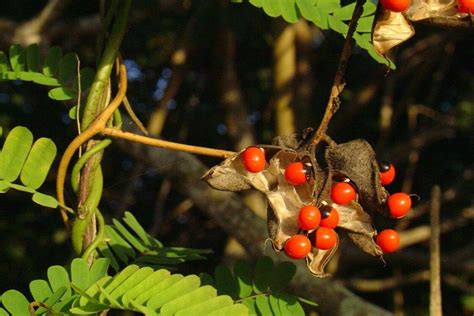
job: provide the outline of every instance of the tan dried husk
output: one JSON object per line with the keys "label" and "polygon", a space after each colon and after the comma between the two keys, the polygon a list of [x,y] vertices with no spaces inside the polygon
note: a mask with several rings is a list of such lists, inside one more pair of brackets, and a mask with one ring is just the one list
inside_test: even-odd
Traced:
{"label": "tan dried husk", "polygon": [[380,54],[384,55],[392,48],[404,42],[413,36],[415,33],[413,26],[407,21],[402,13],[389,11],[382,8],[376,17],[376,20],[372,35],[372,39],[375,50]]}
{"label": "tan dried husk", "polygon": [[459,14],[457,10],[457,0],[412,0],[408,9],[403,12],[392,12],[384,9],[380,6],[375,18],[372,36],[372,40],[374,47],[379,54],[384,55],[392,48],[406,41],[414,35],[415,31],[411,23],[429,18],[450,17],[455,17],[462,18],[463,14]]}
{"label": "tan dried husk", "polygon": [[[294,137],[284,139],[280,138],[275,141],[279,146],[265,145],[256,145],[264,149],[268,164],[265,170],[259,173],[248,172],[243,166],[241,157],[242,151],[233,156],[226,159],[221,164],[210,169],[203,177],[211,186],[220,190],[237,191],[245,190],[251,187],[260,191],[266,195],[269,204],[267,220],[269,236],[276,251],[281,251],[286,241],[292,236],[301,232],[297,224],[297,216],[301,207],[311,204],[315,205],[330,204],[338,210],[340,219],[339,228],[346,230],[351,239],[364,251],[374,256],[381,256],[382,252],[373,239],[377,232],[372,224],[372,217],[364,211],[363,204],[370,211],[385,212],[383,205],[388,194],[380,184],[378,165],[375,159],[375,154],[369,144],[362,140],[358,140],[325,148],[325,159],[327,164],[322,169],[307,147],[296,149],[300,143]],[[349,177],[357,187],[359,193],[355,201],[348,205],[343,206],[331,203],[330,192],[333,177],[345,176]],[[311,162],[313,170],[313,175],[306,184],[295,186],[288,184],[284,176],[284,171],[287,165],[295,161]],[[337,245],[329,250],[313,249],[306,259],[309,270],[318,277],[326,276],[325,267],[337,249]]]}

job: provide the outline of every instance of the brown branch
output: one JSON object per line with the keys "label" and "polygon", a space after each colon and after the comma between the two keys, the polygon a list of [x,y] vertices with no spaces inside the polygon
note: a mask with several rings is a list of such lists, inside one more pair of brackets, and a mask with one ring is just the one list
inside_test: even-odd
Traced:
{"label": "brown branch", "polygon": [[365,292],[375,292],[393,289],[397,287],[404,286],[417,283],[429,281],[430,279],[430,272],[427,270],[421,271],[411,274],[399,277],[394,276],[389,278],[381,279],[360,279],[356,278],[343,282],[347,286],[358,291]]}
{"label": "brown branch", "polygon": [[323,118],[313,138],[312,143],[316,144],[325,136],[329,124],[333,116],[338,110],[340,101],[339,99],[339,95],[342,91],[345,85],[343,80],[345,72],[349,59],[352,54],[353,43],[352,38],[356,28],[359,19],[363,11],[363,6],[366,0],[357,0],[344,44],[340,59],[331,90],[329,98]]}
{"label": "brown branch", "polygon": [[439,186],[434,186],[431,193],[431,210],[430,214],[431,224],[430,251],[430,316],[442,316],[441,290],[440,265],[440,245],[439,241],[440,233],[440,225],[439,221],[441,202],[441,191]]}

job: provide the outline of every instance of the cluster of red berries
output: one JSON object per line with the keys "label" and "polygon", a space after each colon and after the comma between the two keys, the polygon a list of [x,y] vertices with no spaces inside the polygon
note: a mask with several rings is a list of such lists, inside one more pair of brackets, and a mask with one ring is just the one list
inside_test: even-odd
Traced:
{"label": "cluster of red berries", "polygon": [[[336,209],[326,203],[318,207],[311,205],[307,205],[301,208],[298,215],[298,227],[307,234],[298,234],[291,237],[286,241],[284,249],[287,256],[296,259],[304,258],[311,250],[312,244],[307,235],[314,235],[314,246],[318,249],[327,250],[335,246],[338,238],[335,230],[339,221],[339,215]],[[357,192],[350,179],[346,178],[332,184],[330,196],[333,202],[339,205],[346,205],[352,202],[357,196]],[[267,166],[264,150],[254,145],[244,150],[242,157],[242,162],[246,170],[253,173],[262,172]],[[292,185],[297,186],[307,183],[311,176],[311,164],[298,161],[289,164],[285,170],[284,175],[287,182]],[[390,216],[398,219],[404,217],[411,208],[411,198],[407,193],[398,192],[388,196],[387,205]],[[398,233],[390,228],[380,232],[376,238],[376,242],[385,253],[395,252],[399,247],[400,241]],[[396,174],[394,166],[387,162],[381,162],[380,167],[380,176],[381,184],[385,186],[393,182]]]}
{"label": "cluster of red berries", "polygon": [[[408,9],[410,5],[411,5],[410,0],[380,0],[381,4],[384,8],[384,9],[395,12],[402,12]],[[474,0],[458,0],[458,11],[462,13],[474,14]]]}

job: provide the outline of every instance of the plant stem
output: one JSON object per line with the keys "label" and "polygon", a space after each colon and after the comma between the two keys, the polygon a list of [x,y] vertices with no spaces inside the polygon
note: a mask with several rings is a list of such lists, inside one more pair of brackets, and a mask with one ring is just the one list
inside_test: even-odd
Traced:
{"label": "plant stem", "polygon": [[339,96],[345,86],[343,80],[347,64],[349,59],[352,54],[352,49],[353,45],[352,38],[357,26],[357,23],[363,11],[363,6],[366,0],[357,0],[344,44],[340,59],[331,90],[329,98],[323,118],[312,140],[313,145],[319,143],[323,138],[326,133],[329,124],[333,116],[337,111],[339,107]]}
{"label": "plant stem", "polygon": [[107,43],[97,69],[97,72],[90,90],[85,107],[81,124],[84,131],[95,118],[99,110],[98,107],[101,96],[107,86],[114,63],[116,57],[117,57],[119,48],[123,39],[126,29],[131,1],[132,0],[126,0],[121,2],[121,7],[119,8],[115,23],[113,25],[110,35],[107,39]]}
{"label": "plant stem", "polygon": [[110,136],[148,145],[161,148],[181,151],[196,154],[215,157],[223,158],[227,158],[237,153],[231,151],[221,150],[212,148],[196,146],[172,142],[149,137],[144,136],[111,128],[105,128],[100,132],[104,135]]}

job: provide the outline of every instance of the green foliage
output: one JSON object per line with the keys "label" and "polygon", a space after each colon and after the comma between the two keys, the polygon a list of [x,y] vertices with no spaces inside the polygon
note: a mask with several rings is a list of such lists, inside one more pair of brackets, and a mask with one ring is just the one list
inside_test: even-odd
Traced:
{"label": "green foliage", "polygon": [[209,281],[209,275],[202,275],[200,280],[205,280],[213,285],[217,288],[219,294],[228,295],[237,301],[242,302],[249,310],[251,315],[304,315],[304,311],[299,301],[312,305],[317,305],[308,300],[290,295],[284,292],[286,288],[296,272],[296,266],[289,262],[284,262],[274,265],[273,261],[268,257],[262,257],[257,262],[255,268],[245,261],[239,261],[234,265],[233,272],[225,266],[218,266],[215,271],[214,281]]}
{"label": "green foliage", "polygon": [[21,315],[29,316],[31,311],[36,307],[35,315],[52,314],[66,315],[71,314],[96,314],[109,309],[129,310],[149,315],[189,315],[193,314],[202,315],[223,315],[227,313],[234,315],[248,315],[248,309],[242,304],[237,304],[228,296],[217,294],[217,290],[209,285],[202,285],[199,277],[195,275],[184,276],[180,274],[172,274],[166,269],[155,270],[149,267],[140,268],[136,265],[129,265],[119,273],[112,277],[107,274],[109,259],[102,258],[95,261],[90,268],[84,259],[73,259],[69,272],[62,266],[53,266],[48,269],[48,280],[35,280],[30,283],[30,291],[34,301],[30,303],[26,296],[15,290],[9,290],[2,294],[1,303],[5,309],[0,309],[0,315]]}
{"label": "green foliage", "polygon": [[[44,194],[36,191],[44,182],[54,160],[57,152],[56,146],[52,140],[48,138],[41,138],[33,142],[33,136],[30,130],[25,127],[17,126],[11,130],[7,136],[0,154],[0,193],[5,193],[10,189],[14,189],[32,194],[32,200],[36,203],[49,208],[57,208],[58,202],[53,196]],[[20,177],[21,184],[13,183]]]}
{"label": "green foliage", "polygon": [[[251,4],[263,10],[270,17],[281,17],[290,23],[294,23],[303,18],[313,23],[321,29],[331,29],[345,36],[348,31],[350,22],[355,6],[355,2],[351,4],[341,7],[340,0],[248,0]],[[380,63],[387,65],[393,68],[395,67],[393,63],[376,52],[371,42],[372,27],[375,15],[376,5],[370,0],[363,7],[363,12],[353,36],[357,44],[369,53],[373,59]]]}
{"label": "green foliage", "polygon": [[162,243],[147,233],[130,211],[125,213],[122,223],[114,218],[112,225],[106,225],[105,240],[98,248],[99,256],[105,257],[110,259],[112,268],[117,271],[121,270],[125,266],[133,263],[139,266],[151,267],[155,269],[163,268],[172,269],[174,265],[190,261],[207,259],[203,255],[211,252],[210,250],[173,247],[163,247]]}
{"label": "green foliage", "polygon": [[[35,43],[25,48],[15,44],[11,46],[9,52],[9,56],[0,51],[0,80],[16,80],[31,81],[41,85],[56,87],[49,91],[48,95],[51,99],[58,100],[69,100],[76,97],[78,90],[78,78],[77,74],[78,60],[77,54],[69,53],[63,56],[62,51],[59,47],[53,47],[49,49],[42,64],[39,49]],[[80,70],[80,82],[81,90],[84,91],[88,89],[92,83],[94,76],[94,71],[90,68],[84,68]]]}

